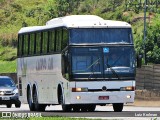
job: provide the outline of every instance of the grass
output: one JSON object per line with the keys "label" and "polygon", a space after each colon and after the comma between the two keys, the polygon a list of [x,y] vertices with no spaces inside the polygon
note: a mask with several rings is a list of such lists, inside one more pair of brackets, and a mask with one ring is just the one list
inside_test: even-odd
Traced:
{"label": "grass", "polygon": [[14,61],[0,61],[0,73],[9,73],[16,72],[16,60]]}
{"label": "grass", "polygon": [[[26,120],[94,120],[90,118],[77,118],[63,117],[32,117],[30,118],[16,118],[17,119],[15,120],[23,120],[21,119]],[[12,118],[7,118],[7,120],[11,120],[15,118],[10,117]],[[2,113],[0,113],[0,120],[2,116]],[[96,120],[101,120],[99,119],[93,119]],[[3,119],[3,118],[2,117],[2,119]]]}

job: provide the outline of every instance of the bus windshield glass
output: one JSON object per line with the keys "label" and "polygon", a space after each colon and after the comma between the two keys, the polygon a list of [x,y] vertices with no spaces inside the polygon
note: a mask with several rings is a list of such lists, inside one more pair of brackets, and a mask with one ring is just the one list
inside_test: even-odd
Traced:
{"label": "bus windshield glass", "polygon": [[134,48],[132,47],[115,47],[111,46],[109,47],[97,47],[77,48],[71,48],[71,61],[72,61],[71,65],[72,71],[72,75],[73,79],[76,78],[85,78],[89,80],[90,78],[99,79],[97,78],[104,79],[114,78],[117,79],[126,77],[131,77],[133,78],[135,74],[135,64]]}
{"label": "bus windshield glass", "polygon": [[69,44],[80,44],[84,43],[82,44],[91,43],[91,44],[98,43],[102,43],[100,44],[107,43],[125,43],[123,44],[127,43],[131,43],[131,44],[133,43],[131,29],[129,28],[93,28],[95,29],[91,28],[86,28],[88,29],[81,28],[77,28],[79,29],[71,29],[70,32],[70,39]]}

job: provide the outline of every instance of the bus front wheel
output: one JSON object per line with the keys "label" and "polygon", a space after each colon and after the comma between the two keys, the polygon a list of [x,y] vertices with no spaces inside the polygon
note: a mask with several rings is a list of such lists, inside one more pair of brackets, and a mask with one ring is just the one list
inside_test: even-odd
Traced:
{"label": "bus front wheel", "polygon": [[64,101],[62,93],[60,95],[59,102],[62,106],[62,110],[65,112],[70,112],[72,108],[71,109],[71,105],[67,105],[63,103],[65,102],[62,101]]}
{"label": "bus front wheel", "polygon": [[72,110],[71,105],[62,105],[62,110],[65,112],[71,112],[71,108]]}
{"label": "bus front wheel", "polygon": [[88,107],[88,111],[91,112],[95,111],[96,105],[89,105]]}
{"label": "bus front wheel", "polygon": [[113,103],[113,106],[114,112],[122,112],[123,108],[123,103]]}

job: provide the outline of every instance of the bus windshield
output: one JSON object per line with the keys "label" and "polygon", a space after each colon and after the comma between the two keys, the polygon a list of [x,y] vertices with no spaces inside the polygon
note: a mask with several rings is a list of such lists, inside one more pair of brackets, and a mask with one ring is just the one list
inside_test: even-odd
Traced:
{"label": "bus windshield", "polygon": [[87,29],[79,28],[77,29],[71,29],[70,32],[70,39],[69,44],[78,44],[85,43],[83,44],[89,43],[93,43],[91,44],[98,43],[114,43],[112,44],[117,43],[133,43],[131,29],[129,28],[115,28],[117,29],[113,28],[94,28],[94,29],[89,28]]}
{"label": "bus windshield", "polygon": [[113,78],[118,79],[124,77],[131,77],[133,78],[135,74],[135,64],[134,48],[132,47],[92,47],[90,47],[85,48],[71,48],[71,59],[72,63],[71,65],[72,71],[72,75],[73,79],[76,78],[85,78],[89,80],[91,78],[97,79],[100,78],[107,78],[105,79]]}

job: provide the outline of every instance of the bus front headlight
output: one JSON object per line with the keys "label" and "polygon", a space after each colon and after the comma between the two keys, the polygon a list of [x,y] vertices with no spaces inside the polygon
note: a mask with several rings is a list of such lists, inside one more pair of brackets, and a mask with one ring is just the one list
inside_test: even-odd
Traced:
{"label": "bus front headlight", "polygon": [[72,88],[72,92],[87,92],[88,90],[88,88]]}

